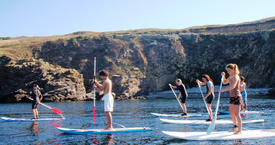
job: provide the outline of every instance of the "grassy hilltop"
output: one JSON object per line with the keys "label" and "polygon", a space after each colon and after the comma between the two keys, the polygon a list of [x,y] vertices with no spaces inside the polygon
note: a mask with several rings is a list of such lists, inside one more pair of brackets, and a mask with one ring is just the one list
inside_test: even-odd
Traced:
{"label": "grassy hilltop", "polygon": [[19,101],[25,96],[31,95],[30,92],[32,83],[38,83],[43,89],[43,93],[47,101],[82,100],[87,100],[92,98],[89,94],[91,90],[91,81],[93,68],[92,61],[94,56],[98,56],[98,65],[99,69],[106,69],[111,71],[112,79],[114,82],[114,91],[117,99],[126,99],[139,98],[140,95],[153,91],[159,91],[167,89],[167,83],[171,82],[177,77],[182,78],[189,87],[195,86],[195,79],[204,73],[210,74],[216,84],[219,82],[220,73],[224,68],[227,63],[236,63],[240,66],[242,73],[247,79],[249,87],[275,87],[274,67],[275,67],[274,57],[275,51],[275,17],[257,21],[231,25],[221,25],[199,26],[183,29],[175,29],[171,30],[159,29],[146,29],[122,31],[95,33],[97,32],[77,32],[61,36],[39,37],[18,37],[14,38],[4,37],[0,37],[0,87],[0,102],[10,102]]}

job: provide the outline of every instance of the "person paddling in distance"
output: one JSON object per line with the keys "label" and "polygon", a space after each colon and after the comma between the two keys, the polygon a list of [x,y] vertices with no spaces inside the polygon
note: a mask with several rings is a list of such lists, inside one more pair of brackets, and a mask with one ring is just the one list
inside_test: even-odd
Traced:
{"label": "person paddling in distance", "polygon": [[241,79],[240,88],[241,93],[242,97],[243,104],[242,102],[241,107],[241,111],[244,111],[243,107],[244,105],[245,111],[249,110],[246,108],[248,108],[247,105],[247,97],[246,86],[245,79],[242,75],[240,78]]}
{"label": "person paddling in distance", "polygon": [[212,109],[211,110],[212,101],[214,100],[215,96],[214,91],[214,87],[213,82],[209,75],[205,74],[202,75],[202,81],[204,82],[202,82],[199,80],[197,80],[197,83],[201,84],[199,85],[201,86],[205,85],[206,87],[206,94],[204,98],[203,98],[206,102],[207,107],[209,111],[209,119],[205,120],[207,121],[211,121],[213,120]]}
{"label": "person paddling in distance", "polygon": [[229,130],[235,133],[233,134],[237,134],[241,133],[242,129],[242,120],[240,114],[240,112],[242,100],[241,91],[240,93],[241,80],[239,74],[240,74],[238,66],[235,64],[229,64],[226,66],[226,70],[229,75],[228,79],[227,77],[226,79],[225,74],[223,71],[221,74],[224,78],[223,80],[223,84],[229,84],[229,87],[224,89],[220,90],[220,93],[228,91],[230,92],[230,104],[229,108],[231,117],[233,122],[233,130]]}
{"label": "person paddling in distance", "polygon": [[181,105],[184,110],[184,114],[183,112],[182,116],[186,116],[187,114],[187,108],[185,104],[186,100],[187,96],[188,98],[188,93],[187,93],[185,85],[183,84],[181,79],[177,79],[176,81],[176,85],[178,86],[174,86],[170,84],[169,85],[173,88],[179,90],[180,92],[177,98],[179,100],[181,100]]}
{"label": "person paddling in distance", "polygon": [[103,100],[104,98],[104,110],[108,125],[103,129],[105,130],[109,130],[113,129],[112,120],[112,114],[111,114],[113,111],[114,99],[112,95],[112,82],[109,78],[109,72],[105,70],[103,70],[99,72],[99,77],[104,81],[101,85],[98,81],[94,80],[95,88],[100,90],[104,92]]}
{"label": "person paddling in distance", "polygon": [[39,119],[39,114],[37,108],[42,100],[43,98],[43,97],[40,91],[40,87],[36,84],[34,84],[33,87],[33,91],[32,100],[33,98],[32,103],[32,109],[34,118],[32,119]]}

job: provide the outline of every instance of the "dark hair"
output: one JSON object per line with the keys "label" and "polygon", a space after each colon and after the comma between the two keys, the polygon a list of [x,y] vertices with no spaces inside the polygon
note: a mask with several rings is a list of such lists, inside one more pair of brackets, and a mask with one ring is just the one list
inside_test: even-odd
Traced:
{"label": "dark hair", "polygon": [[245,77],[244,76],[240,76],[241,81],[245,81]]}
{"label": "dark hair", "polygon": [[202,77],[206,79],[208,80],[206,81],[211,81],[213,84],[213,81],[210,77],[209,75],[205,74],[203,74]]}
{"label": "dark hair", "polygon": [[99,72],[99,76],[108,76],[109,74],[109,72],[105,70],[102,70]]}
{"label": "dark hair", "polygon": [[33,87],[38,87],[38,85],[37,84],[33,84]]}

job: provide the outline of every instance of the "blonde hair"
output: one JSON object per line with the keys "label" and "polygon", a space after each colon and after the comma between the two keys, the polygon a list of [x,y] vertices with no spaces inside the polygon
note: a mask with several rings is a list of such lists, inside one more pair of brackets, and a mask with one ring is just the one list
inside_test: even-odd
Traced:
{"label": "blonde hair", "polygon": [[240,74],[239,68],[237,64],[231,64],[233,63],[226,65],[226,69],[227,68],[234,70],[234,73],[238,75]]}
{"label": "blonde hair", "polygon": [[182,80],[181,79],[177,79],[176,82],[177,82],[181,84],[182,84]]}

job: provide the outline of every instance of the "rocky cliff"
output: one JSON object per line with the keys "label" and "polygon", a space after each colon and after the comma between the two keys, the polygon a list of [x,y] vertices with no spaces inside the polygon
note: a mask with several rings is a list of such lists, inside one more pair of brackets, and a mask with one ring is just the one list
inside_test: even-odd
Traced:
{"label": "rocky cliff", "polygon": [[[195,27],[179,30],[153,30],[149,29],[141,30],[102,33],[80,32],[62,36],[36,38],[14,38],[6,40],[0,40],[1,58],[1,101],[10,100],[9,98],[13,96],[25,94],[29,95],[29,85],[36,81],[40,82],[44,91],[44,95],[51,101],[76,100],[86,100],[85,93],[91,92],[91,82],[93,70],[92,58],[97,55],[98,61],[98,70],[103,69],[109,70],[114,84],[114,90],[117,99],[133,99],[153,91],[159,91],[167,89],[167,83],[171,83],[177,77],[182,78],[189,87],[195,86],[194,79],[199,78],[202,73],[209,73],[217,85],[220,79],[220,73],[224,68],[227,63],[237,63],[240,67],[242,73],[247,79],[248,87],[275,87],[274,67],[275,67],[274,57],[275,51],[275,17],[263,20],[235,25]],[[20,76],[15,72],[21,72]],[[42,76],[40,72],[44,72]],[[61,88],[61,92],[57,91]],[[64,89],[67,87],[71,89]]]}

